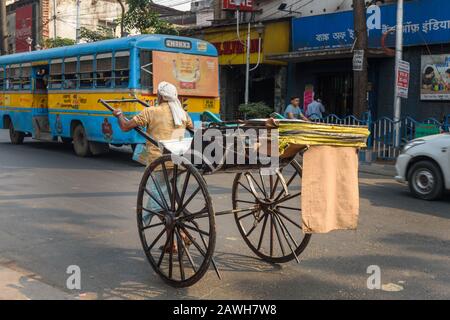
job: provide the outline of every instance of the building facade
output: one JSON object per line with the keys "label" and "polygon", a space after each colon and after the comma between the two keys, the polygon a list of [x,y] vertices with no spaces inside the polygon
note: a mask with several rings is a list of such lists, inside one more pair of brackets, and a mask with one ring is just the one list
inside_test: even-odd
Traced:
{"label": "building facade", "polygon": [[[292,40],[290,21],[298,16],[305,17],[320,16],[324,14],[346,12],[352,9],[352,0],[303,1],[291,0],[245,0],[237,14],[236,2],[232,0],[192,0],[192,11],[201,12],[206,9],[209,13],[214,10],[214,18],[211,22],[211,26],[198,24],[196,32],[189,35],[203,38],[213,43],[217,46],[220,55],[221,75],[222,114],[227,117],[234,117],[240,104],[244,102],[245,80],[245,45],[247,22],[251,22],[251,66],[253,70],[250,75],[250,102],[258,102],[263,101],[275,111],[282,112],[287,104],[291,94],[300,94],[301,88],[294,83],[303,80],[292,76],[298,73],[297,69],[302,69],[304,74],[308,73],[309,63],[302,65],[295,63],[288,59],[278,59],[282,53],[287,53],[291,50]],[[262,58],[257,68],[257,56],[255,52],[258,42],[255,27],[259,22],[268,27],[278,23],[287,26],[272,33],[272,27],[267,28],[262,40]],[[352,81],[352,75],[343,77],[343,81]],[[272,54],[277,59],[269,59]],[[240,32],[238,37],[238,19]]]}
{"label": "building facade", "polygon": [[[310,101],[312,92],[322,97],[328,113],[344,116],[353,114],[353,79],[352,48],[354,43],[353,14],[351,10],[308,17],[292,18],[292,34],[291,51],[280,55],[273,55],[269,58],[289,62],[287,95],[304,97],[305,104]],[[404,22],[403,32],[404,36],[404,60],[410,63],[410,73],[409,96],[402,101],[402,116],[410,116],[420,121],[432,117],[440,120],[450,112],[450,2],[445,0],[418,0],[405,3]],[[396,3],[368,6],[367,13],[367,21],[369,40],[368,61],[369,71],[368,106],[373,118],[393,117],[395,78],[395,60],[394,56],[396,16]]]}
{"label": "building facade", "polygon": [[[77,14],[77,0],[7,0],[8,38],[8,53],[21,52],[43,47],[46,39],[64,38],[76,40]],[[94,31],[101,27],[104,30],[109,30],[112,37],[121,37],[120,30],[119,20],[122,14],[122,8],[118,0],[83,0],[79,2],[79,14],[80,28],[85,28],[89,30]],[[164,19],[174,24],[195,24],[195,15],[164,6],[152,3],[151,6]],[[122,0],[124,4],[126,10],[126,1]]]}
{"label": "building facade", "polygon": [[[8,49],[9,53],[22,52],[35,49],[44,46],[45,39],[58,37],[61,38],[76,39],[76,34],[77,0],[18,0],[16,1],[9,1],[7,5],[8,33]],[[79,15],[80,17],[80,26],[91,30],[95,30],[100,26],[110,28],[113,36],[120,36],[119,28],[117,20],[121,15],[121,7],[117,0],[91,0],[87,1],[80,1]]]}
{"label": "building facade", "polygon": [[[268,59],[267,55],[285,52],[289,50],[290,36],[290,19],[266,21],[256,27],[251,22],[250,37],[250,62],[251,68],[249,86],[249,102],[262,102],[276,110],[282,110],[285,102],[287,63]],[[247,57],[246,52],[246,43],[248,31],[248,24],[239,24],[239,32],[236,23],[224,25],[217,25],[197,30],[192,36],[201,38],[215,45],[219,54],[221,102],[221,110],[222,116],[228,119],[235,119],[238,115],[238,106],[244,102]]]}

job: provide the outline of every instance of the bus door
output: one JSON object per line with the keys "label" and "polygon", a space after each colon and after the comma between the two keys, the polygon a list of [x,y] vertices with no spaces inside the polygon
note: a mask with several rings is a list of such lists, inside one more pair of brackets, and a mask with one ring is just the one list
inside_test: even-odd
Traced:
{"label": "bus door", "polygon": [[[0,109],[2,106],[6,106],[4,95],[4,91],[3,89],[5,81],[4,79],[5,77],[5,71],[4,67],[0,66]],[[2,119],[0,119],[0,129],[3,128],[1,127],[3,123]],[[6,129],[5,127],[4,129]]]}
{"label": "bus door", "polygon": [[49,65],[40,65],[33,68],[33,105],[33,137],[36,139],[47,140],[51,140],[51,136],[49,123],[48,100],[48,93]]}

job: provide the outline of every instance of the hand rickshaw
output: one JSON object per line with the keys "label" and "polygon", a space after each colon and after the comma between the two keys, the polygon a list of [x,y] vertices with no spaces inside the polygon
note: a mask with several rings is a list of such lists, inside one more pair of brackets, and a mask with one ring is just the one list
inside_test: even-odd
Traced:
{"label": "hand rickshaw", "polygon": [[[218,266],[213,257],[216,243],[216,217],[224,215],[233,215],[238,229],[246,244],[259,258],[270,263],[286,263],[293,260],[299,261],[299,257],[309,243],[311,235],[302,232],[301,219],[301,187],[302,167],[296,159],[298,152],[280,160],[278,169],[266,174],[261,164],[249,164],[231,165],[223,164],[214,166],[204,160],[196,161],[194,152],[189,156],[181,155],[167,144],[156,141],[140,128],[135,128],[140,135],[163,150],[163,155],[148,166],[143,175],[139,188],[137,199],[137,218],[138,230],[144,251],[149,262],[157,274],[168,284],[175,287],[188,287],[198,282],[212,265],[219,278],[221,278]],[[214,208],[210,189],[203,177],[218,172],[230,172],[235,174],[232,190],[232,210],[216,212]],[[219,130],[225,138],[229,129],[256,130],[266,129],[265,123],[260,121],[248,122],[229,122],[211,123],[207,128],[199,129],[202,135],[208,134],[208,130]],[[99,100],[104,106],[113,111],[111,104],[122,102]],[[150,208],[149,203],[157,204],[158,210]],[[241,140],[248,144],[248,140]]]}

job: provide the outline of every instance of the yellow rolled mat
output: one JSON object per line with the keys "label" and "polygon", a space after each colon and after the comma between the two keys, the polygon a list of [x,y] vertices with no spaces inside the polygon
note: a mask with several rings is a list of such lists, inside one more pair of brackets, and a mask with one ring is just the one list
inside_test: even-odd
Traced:
{"label": "yellow rolled mat", "polygon": [[311,146],[316,145],[340,146],[349,147],[355,147],[362,148],[367,147],[367,140],[370,135],[369,127],[363,126],[339,125],[331,124],[303,122],[293,123],[286,123],[280,122],[278,127],[279,131],[279,144],[280,154],[283,154],[286,149],[289,145],[307,145]]}

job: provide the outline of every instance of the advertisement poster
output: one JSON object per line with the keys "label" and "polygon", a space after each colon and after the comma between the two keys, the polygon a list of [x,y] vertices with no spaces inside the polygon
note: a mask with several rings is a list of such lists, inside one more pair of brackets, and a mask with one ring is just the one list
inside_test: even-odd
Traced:
{"label": "advertisement poster", "polygon": [[153,70],[154,92],[156,95],[156,88],[160,82],[165,81],[172,83],[178,88],[178,92],[180,96],[189,96],[216,97],[219,95],[218,82],[218,58],[214,57],[200,56],[177,53],[153,51]]}
{"label": "advertisement poster", "polygon": [[32,4],[27,6],[16,8],[16,21],[15,42],[16,52],[24,52],[29,51],[29,44],[27,43],[27,39],[32,37],[32,24],[33,8]]}
{"label": "advertisement poster", "polygon": [[426,55],[422,56],[421,69],[421,100],[450,100],[450,54],[445,54],[443,55]]}
{"label": "advertisement poster", "polygon": [[397,88],[398,96],[402,98],[407,99],[408,97],[409,88],[410,76],[410,63],[402,60],[399,64],[397,71]]}

